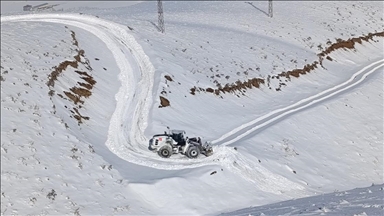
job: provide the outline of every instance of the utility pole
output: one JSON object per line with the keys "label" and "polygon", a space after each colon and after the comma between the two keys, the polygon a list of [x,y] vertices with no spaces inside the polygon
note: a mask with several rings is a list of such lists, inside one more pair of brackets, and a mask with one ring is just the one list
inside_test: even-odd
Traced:
{"label": "utility pole", "polygon": [[159,30],[163,33],[165,32],[164,21],[163,10],[162,1],[160,0],[158,0],[158,24]]}
{"label": "utility pole", "polygon": [[271,17],[272,19],[273,15],[273,11],[272,4],[272,0],[269,0],[269,17]]}

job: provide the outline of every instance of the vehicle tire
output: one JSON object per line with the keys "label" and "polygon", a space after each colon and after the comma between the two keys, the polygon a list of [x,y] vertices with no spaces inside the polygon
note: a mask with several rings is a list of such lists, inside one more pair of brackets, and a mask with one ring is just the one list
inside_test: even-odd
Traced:
{"label": "vehicle tire", "polygon": [[172,150],[171,146],[167,145],[163,146],[158,150],[158,155],[161,157],[165,158],[169,158],[172,154],[173,153]]}
{"label": "vehicle tire", "polygon": [[186,153],[187,157],[190,158],[197,158],[199,156],[200,152],[199,148],[195,146],[190,146],[192,147],[189,147]]}

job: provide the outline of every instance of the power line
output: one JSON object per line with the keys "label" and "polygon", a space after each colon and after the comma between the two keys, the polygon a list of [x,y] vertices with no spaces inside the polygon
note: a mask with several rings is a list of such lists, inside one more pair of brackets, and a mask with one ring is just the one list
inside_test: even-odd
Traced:
{"label": "power line", "polygon": [[163,10],[162,1],[160,0],[158,0],[158,24],[159,30],[163,33],[165,32],[164,21]]}
{"label": "power line", "polygon": [[269,17],[273,17],[273,11],[272,4],[272,0],[269,0],[269,15],[268,13]]}

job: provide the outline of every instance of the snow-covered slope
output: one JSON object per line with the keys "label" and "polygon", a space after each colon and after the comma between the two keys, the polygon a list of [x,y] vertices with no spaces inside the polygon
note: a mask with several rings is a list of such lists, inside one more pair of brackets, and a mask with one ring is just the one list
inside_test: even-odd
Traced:
{"label": "snow-covered slope", "polygon": [[352,215],[356,216],[377,215],[383,212],[384,205],[383,204],[383,184],[379,185],[374,185],[364,188],[359,188],[347,191],[336,191],[332,193],[320,195],[308,198],[304,198],[277,203],[263,206],[244,209],[237,211],[221,214],[224,215],[244,215],[248,216],[253,215]]}
{"label": "snow-covered slope", "polygon": [[[132,6],[111,3],[85,8],[76,2],[66,2],[67,6],[61,12],[26,14],[10,10],[1,20],[2,163],[2,214],[215,214],[296,198],[383,183],[383,37],[382,2],[275,2],[273,19],[266,16],[267,4],[263,2],[164,2],[166,34],[158,33],[156,26],[156,2],[135,2]],[[214,156],[192,160],[182,155],[173,155],[169,160],[147,150],[150,135],[165,131],[166,127],[185,129],[190,136],[199,136],[214,143]]]}

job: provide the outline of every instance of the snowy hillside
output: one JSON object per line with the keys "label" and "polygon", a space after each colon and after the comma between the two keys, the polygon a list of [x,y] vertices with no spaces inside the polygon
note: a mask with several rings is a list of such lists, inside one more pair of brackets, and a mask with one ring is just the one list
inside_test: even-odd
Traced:
{"label": "snowy hillside", "polygon": [[[23,5],[45,3],[39,2],[2,2],[1,37],[1,211],[3,215],[20,214],[130,215],[153,214],[159,215],[276,214],[297,214],[296,208],[317,214],[325,213],[304,205],[321,201],[329,209],[350,206],[348,214],[383,214],[383,115],[384,22],[382,2],[274,2],[273,18],[267,16],[268,2],[212,2],[164,1],[165,34],[157,30],[157,2],[59,2],[55,11],[21,12]],[[173,129],[184,129],[190,137],[197,136],[214,144],[214,155],[190,159],[178,153],[166,159],[147,149],[151,136],[166,131],[167,126]],[[332,200],[335,195],[313,196],[365,187],[379,185],[372,188],[357,189],[344,199]],[[375,191],[366,209],[366,195],[361,190]],[[292,207],[290,211],[280,211],[282,205]]]}
{"label": "snowy hillside", "polygon": [[312,197],[286,201],[274,204],[244,209],[241,210],[223,214],[221,215],[247,215],[245,216],[254,215],[354,215],[358,216],[369,215],[380,215],[383,211],[383,184],[381,185],[374,185],[364,188],[359,188],[347,191],[339,191],[332,193]]}

